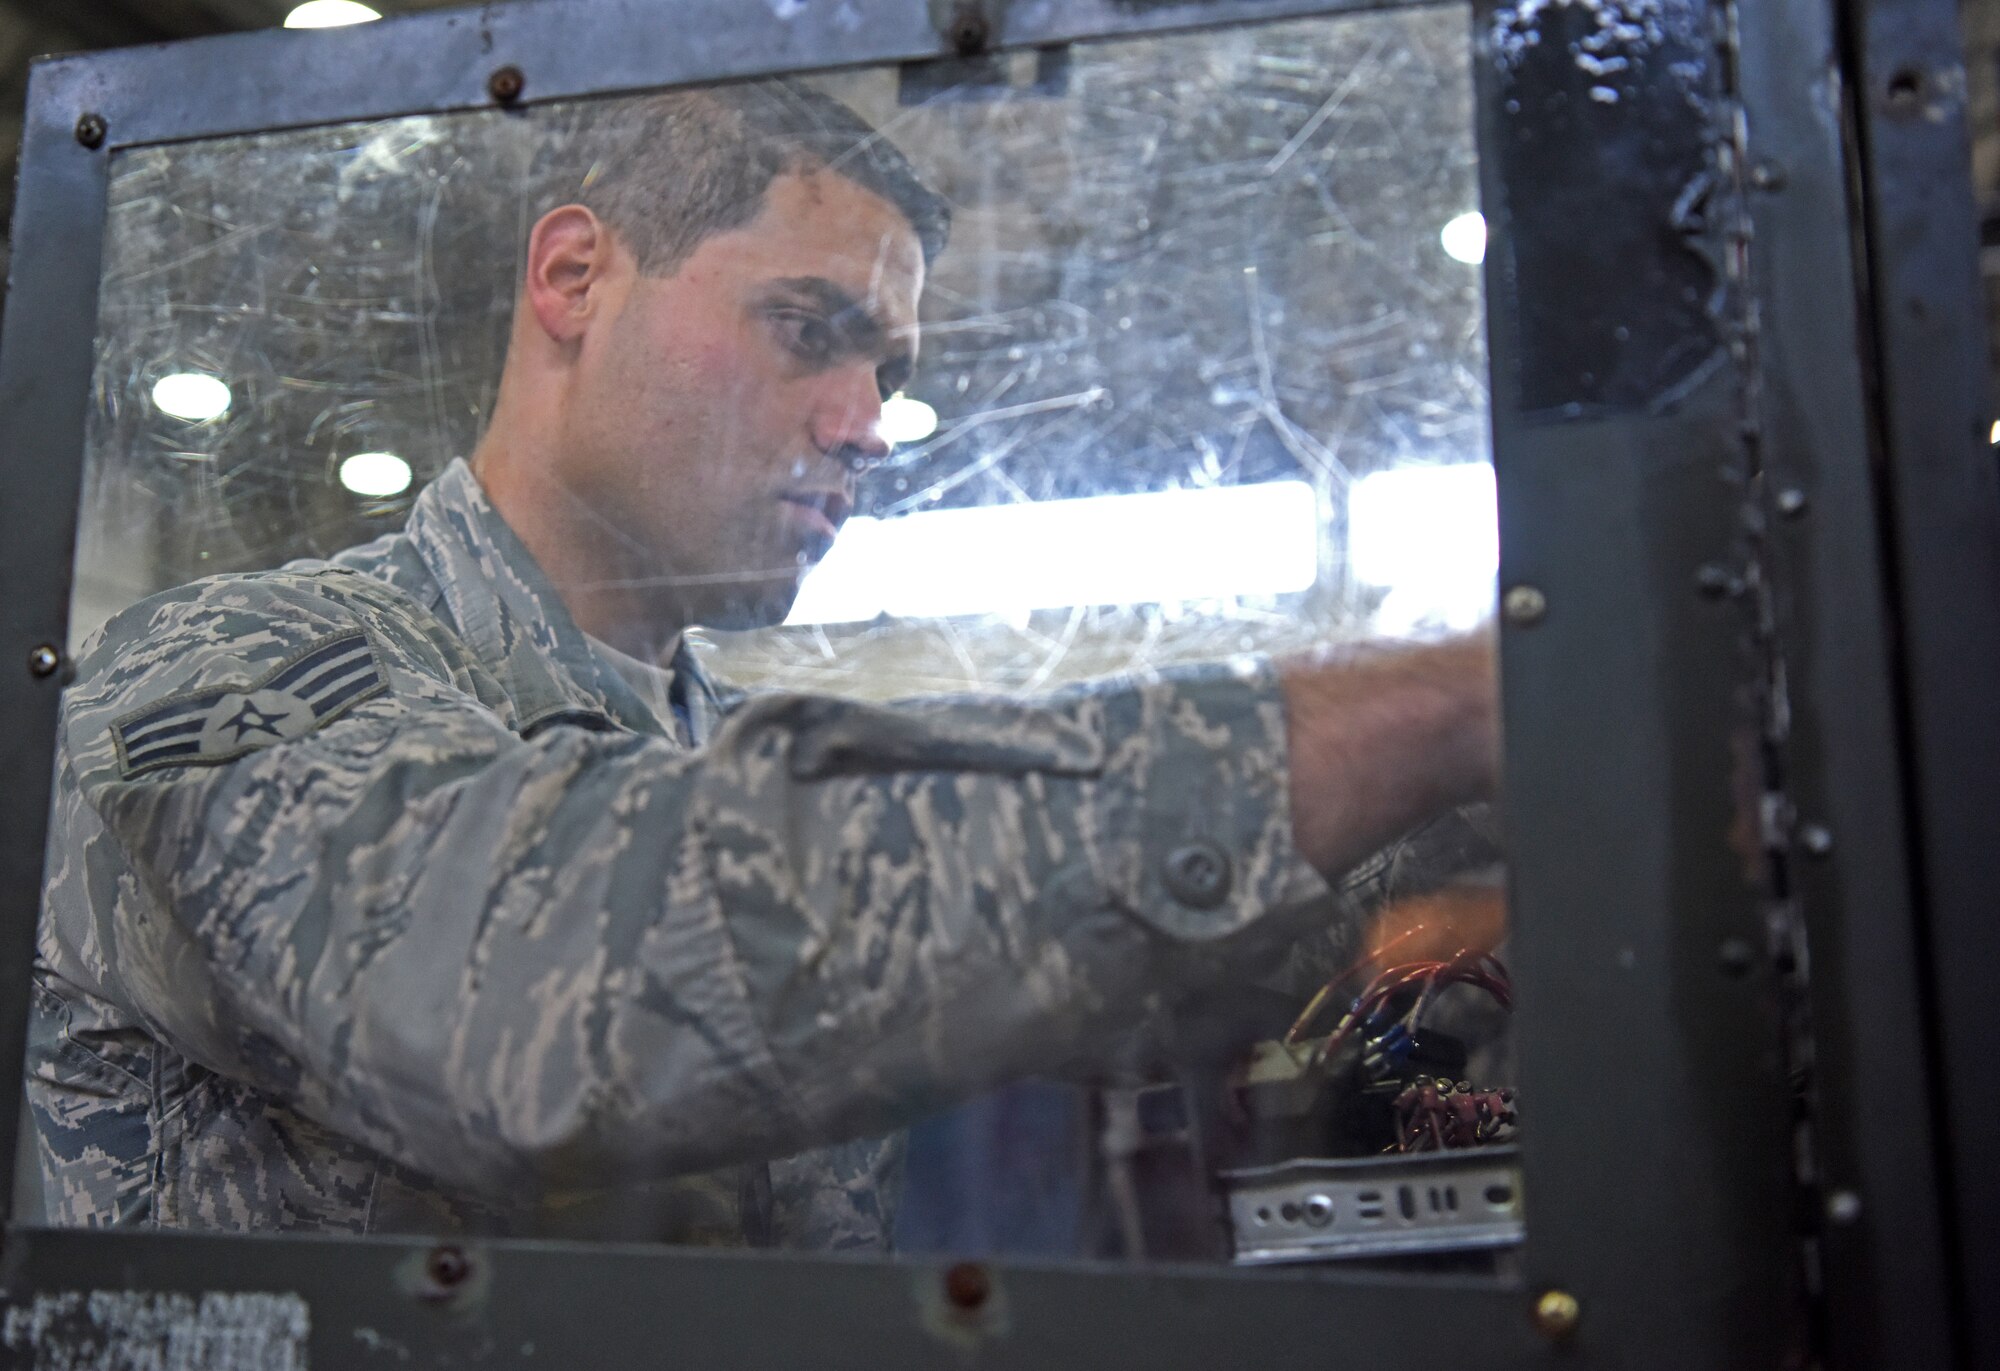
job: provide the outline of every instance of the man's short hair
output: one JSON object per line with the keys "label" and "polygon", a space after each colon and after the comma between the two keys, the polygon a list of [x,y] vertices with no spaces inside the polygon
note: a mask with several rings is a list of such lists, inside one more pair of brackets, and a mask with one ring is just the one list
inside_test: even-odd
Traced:
{"label": "man's short hair", "polygon": [[830,170],[895,204],[913,226],[928,265],[945,246],[951,218],[950,204],[924,184],[903,153],[854,111],[816,90],[785,78],[576,105],[574,129],[551,146],[536,209],[537,216],[564,203],[583,203],[630,245],[644,275],[670,276],[708,236],[746,225],[761,211],[769,185],[780,175]]}

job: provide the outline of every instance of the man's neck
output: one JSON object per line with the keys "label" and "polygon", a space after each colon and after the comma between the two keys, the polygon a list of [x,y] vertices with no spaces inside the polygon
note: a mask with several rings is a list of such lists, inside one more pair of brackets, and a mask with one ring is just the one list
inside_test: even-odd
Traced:
{"label": "man's neck", "polygon": [[662,593],[661,577],[624,548],[624,534],[607,524],[588,503],[549,475],[548,465],[499,451],[488,433],[468,463],[491,504],[525,546],[554,587],[574,621],[586,634],[639,661],[666,663],[690,621],[675,597]]}

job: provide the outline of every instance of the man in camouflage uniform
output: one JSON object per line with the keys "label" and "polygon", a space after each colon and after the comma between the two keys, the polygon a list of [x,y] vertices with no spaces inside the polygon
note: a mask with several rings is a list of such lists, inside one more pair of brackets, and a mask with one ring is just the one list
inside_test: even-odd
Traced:
{"label": "man in camouflage uniform", "polygon": [[916,302],[946,216],[896,152],[832,102],[777,84],[647,101],[642,119],[573,149],[586,183],[535,225],[493,426],[477,451],[421,493],[405,530],[336,558],[167,591],[115,617],[83,655],[64,710],[49,892],[36,975],[30,1090],[51,1217],[59,1223],[370,1232],[610,1232],[700,1241],[881,1247],[897,1147],[864,1140],[995,1083],[1077,1057],[1137,1013],[1263,968],[1306,935],[1347,944],[1354,919],[1325,882],[1426,817],[1491,789],[1494,751],[1490,648],[1482,639],[1349,661],[1184,671],[1019,700],[938,700],[888,707],[784,694],[721,702],[679,637],[686,625],[772,622],[847,513],[855,470],[883,454],[878,404],[914,363]]}

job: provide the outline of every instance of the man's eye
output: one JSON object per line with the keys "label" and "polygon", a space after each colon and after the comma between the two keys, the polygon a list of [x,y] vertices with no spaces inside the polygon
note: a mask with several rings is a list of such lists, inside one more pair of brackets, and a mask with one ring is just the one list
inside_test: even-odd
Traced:
{"label": "man's eye", "polygon": [[836,349],[837,340],[833,329],[825,320],[815,315],[787,310],[777,316],[777,325],[785,347],[802,360],[817,364],[831,359]]}

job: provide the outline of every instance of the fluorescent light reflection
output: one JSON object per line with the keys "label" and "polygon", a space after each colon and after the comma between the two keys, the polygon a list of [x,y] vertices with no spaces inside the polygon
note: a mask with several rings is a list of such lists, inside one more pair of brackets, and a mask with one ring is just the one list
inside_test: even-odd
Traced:
{"label": "fluorescent light reflection", "polygon": [[367,22],[381,18],[379,12],[354,0],[307,0],[290,11],[284,22],[284,27],[297,29],[335,27]]}
{"label": "fluorescent light reflection", "polygon": [[191,422],[202,422],[216,418],[227,412],[232,400],[230,389],[222,380],[209,375],[189,372],[172,374],[161,378],[154,384],[151,394],[155,406],[168,415]]}
{"label": "fluorescent light reflection", "polygon": [[1444,251],[1455,260],[1468,264],[1477,265],[1483,261],[1487,239],[1487,228],[1482,215],[1477,212],[1467,212],[1448,221],[1441,231],[1440,238]]}
{"label": "fluorescent light reflection", "polygon": [[341,462],[338,479],[350,492],[367,497],[384,498],[400,494],[410,486],[412,478],[411,468],[403,458],[387,452],[354,454]]}
{"label": "fluorescent light reflection", "polygon": [[1499,547],[1497,501],[1492,467],[1484,462],[1390,469],[1363,477],[1349,488],[1348,549],[1351,574],[1361,584],[1389,589],[1376,613],[1374,627],[1383,634],[1402,635],[1428,629],[1470,629],[1491,615]]}
{"label": "fluorescent light reflection", "polygon": [[1993,424],[1990,433],[1990,443],[2000,447],[2000,420],[1996,420]]}
{"label": "fluorescent light reflection", "polygon": [[787,624],[865,621],[882,614],[910,617],[1020,613],[1037,608],[1189,601],[1278,594],[1308,589],[1317,577],[1319,511],[1313,488],[1302,482],[1274,483],[922,512],[887,520],[859,517],[849,520],[825,560],[805,578]]}
{"label": "fluorescent light reflection", "polygon": [[920,441],[932,435],[938,426],[938,415],[931,405],[898,392],[883,402],[879,424],[879,433],[884,440],[892,445],[904,445]]}

